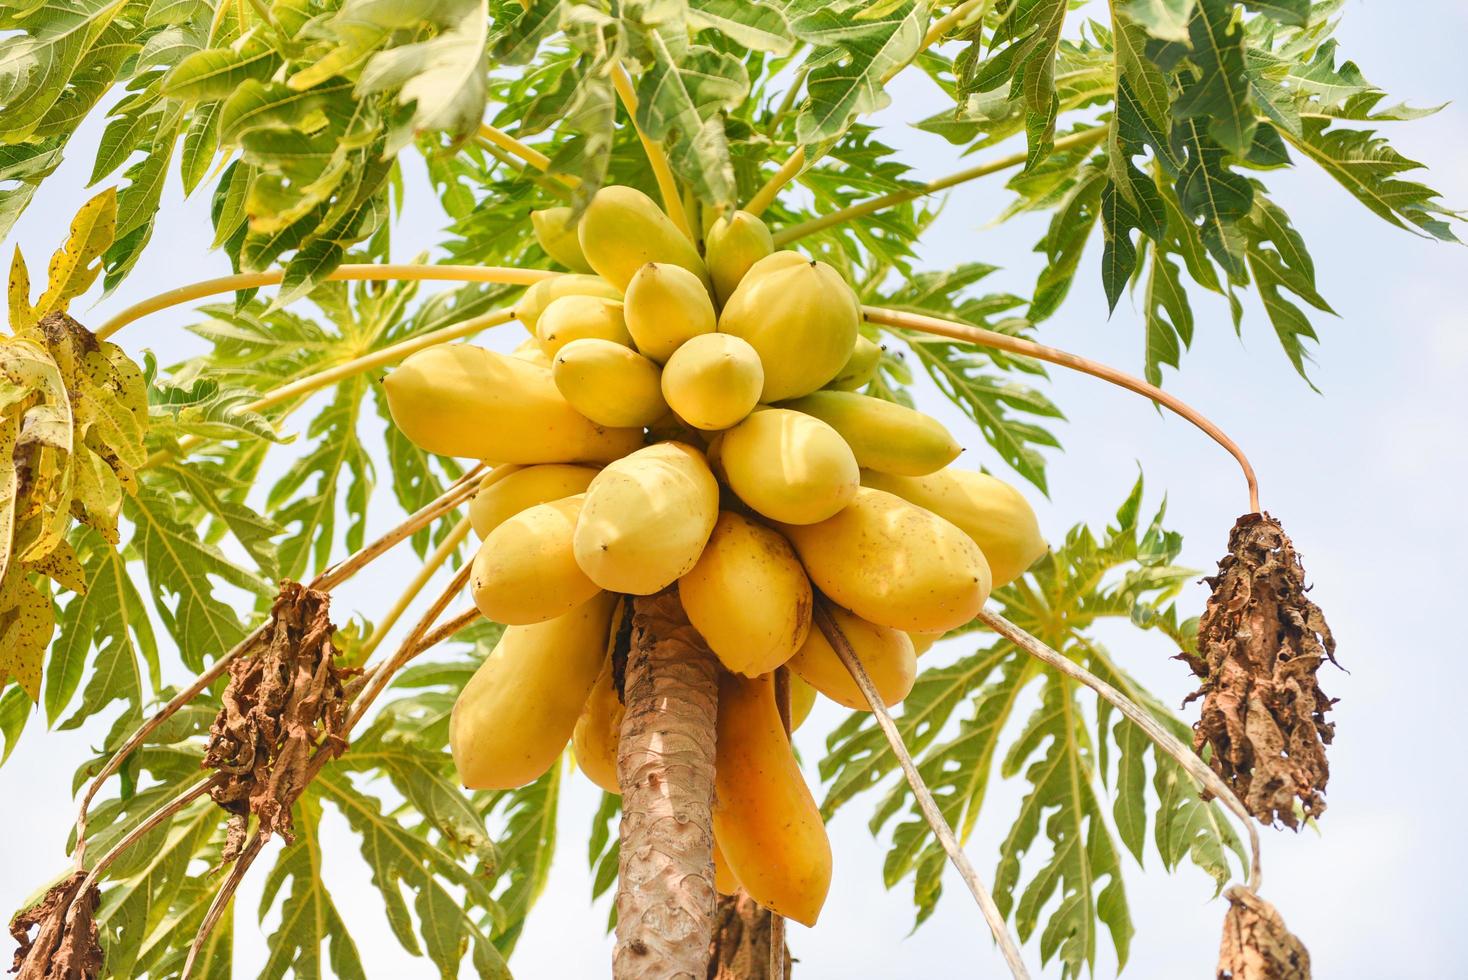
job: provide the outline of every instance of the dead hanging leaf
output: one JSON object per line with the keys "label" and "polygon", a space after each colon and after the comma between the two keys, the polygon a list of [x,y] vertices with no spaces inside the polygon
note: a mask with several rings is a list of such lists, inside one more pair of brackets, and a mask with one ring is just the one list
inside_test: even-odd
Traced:
{"label": "dead hanging leaf", "polygon": [[1224,893],[1231,904],[1225,918],[1216,980],[1310,980],[1310,955],[1300,940],[1288,931],[1279,913],[1272,905],[1246,889],[1234,885]]}
{"label": "dead hanging leaf", "polygon": [[[93,980],[102,971],[103,959],[94,916],[100,901],[100,892],[94,884],[82,899],[73,902],[81,885],[87,876],[86,871],[76,871],[52,887],[32,906],[16,914],[10,922],[10,932],[18,944],[11,971],[17,974],[17,980]],[[29,933],[34,927],[37,931],[33,939]]]}
{"label": "dead hanging leaf", "polygon": [[1329,775],[1325,747],[1332,739],[1334,726],[1324,718],[1333,703],[1317,684],[1317,671],[1327,658],[1334,664],[1334,640],[1319,608],[1308,599],[1303,567],[1282,525],[1267,514],[1248,514],[1238,520],[1230,535],[1229,554],[1220,561],[1218,575],[1205,580],[1214,589],[1198,625],[1197,653],[1181,656],[1203,680],[1200,688],[1183,703],[1203,698],[1201,716],[1194,726],[1196,750],[1211,749],[1210,766],[1231,786],[1251,813],[1267,826],[1278,820],[1296,829],[1300,815],[1317,818],[1327,806],[1322,796]]}
{"label": "dead hanging leaf", "polygon": [[327,594],[287,580],[274,603],[271,622],[253,649],[232,663],[220,711],[212,726],[203,764],[226,776],[210,793],[215,802],[233,815],[222,863],[233,861],[244,844],[246,823],[252,813],[258,820],[258,833],[265,841],[276,833],[293,842],[291,808],[312,777],[311,762],[318,748],[334,758],[347,748],[344,733],[347,711],[343,679],[356,671],[338,668]]}

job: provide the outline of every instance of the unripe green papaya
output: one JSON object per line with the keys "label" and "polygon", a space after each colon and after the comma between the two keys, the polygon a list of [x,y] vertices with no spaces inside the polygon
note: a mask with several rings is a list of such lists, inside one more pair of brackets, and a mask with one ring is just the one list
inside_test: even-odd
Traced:
{"label": "unripe green papaya", "polygon": [[541,624],[507,627],[495,648],[458,695],[450,719],[450,747],[461,784],[472,789],[507,789],[526,785],[545,773],[562,756],[607,656],[609,625],[619,597],[604,591],[570,612]]}
{"label": "unripe green papaya", "polygon": [[653,594],[673,583],[695,565],[718,518],[719,486],[700,451],[684,443],[668,442],[646,447],[609,464],[591,482],[574,533],[573,544],[578,564],[595,583],[611,591],[641,595]]}
{"label": "unripe green papaya", "polygon": [[838,374],[826,387],[837,390],[854,391],[869,383],[875,375],[882,355],[882,348],[876,343],[863,335],[858,334],[851,356]]}
{"label": "unripe green papaya", "polygon": [[572,547],[572,534],[584,497],[578,495],[531,506],[500,523],[483,541],[472,564],[470,582],[475,605],[489,620],[509,625],[527,625],[542,622],[567,613],[596,594],[600,590],[579,568]]}
{"label": "unripe green papaya", "polygon": [[759,409],[722,435],[718,450],[719,465],[730,488],[747,506],[768,518],[788,524],[812,524],[830,518],[851,502],[857,491],[861,475],[852,451],[833,428],[812,416],[783,409]]}
{"label": "unripe green papaya", "polygon": [[622,297],[621,291],[596,275],[567,274],[554,276],[534,283],[527,289],[515,306],[516,317],[533,336],[536,332],[539,317],[547,306],[558,298],[571,295],[593,296],[619,301]]}
{"label": "unripe green papaya", "polygon": [[569,207],[563,206],[531,211],[531,220],[535,236],[544,251],[555,261],[576,273],[591,273],[592,269],[582,252],[577,232],[577,224],[573,219],[573,210]]}
{"label": "unripe green papaya", "polygon": [[854,292],[833,268],[822,262],[808,260],[794,252],[777,252],[753,264],[725,305],[718,324],[719,331],[741,337],[755,348],[765,369],[765,381],[761,401],[772,402],[797,397],[817,390],[837,376],[852,354],[861,316]]}
{"label": "unripe green papaya", "polygon": [[529,507],[583,493],[598,470],[594,467],[565,464],[548,464],[529,466],[507,464],[496,467],[482,479],[468,510],[473,529],[481,540],[507,519]]}
{"label": "unripe green papaya", "polygon": [[628,328],[639,351],[658,363],[665,363],[679,347],[692,337],[715,332],[716,314],[704,285],[696,276],[675,265],[648,263],[637,270],[626,287],[625,315]]}
{"label": "unripe green papaya", "polygon": [[630,347],[631,341],[624,318],[622,302],[598,297],[578,295],[568,295],[555,300],[545,308],[538,320],[536,334],[545,351],[553,360],[561,348],[575,340],[590,338],[601,339]]}
{"label": "unripe green papaya", "polygon": [[755,263],[775,252],[770,230],[760,218],[746,211],[739,210],[730,216],[720,216],[708,230],[705,237],[706,260],[719,302],[726,303],[748,271]]}
{"label": "unripe green papaya", "polygon": [[829,423],[847,441],[861,466],[887,473],[909,476],[918,476],[936,472],[956,458],[963,449],[941,423],[922,412],[890,401],[853,392],[825,390],[783,403],[782,407],[808,414]]}
{"label": "unripe green papaya", "polygon": [[728,334],[708,333],[691,338],[680,346],[667,361],[661,380],[663,399],[682,419],[698,429],[721,430],[737,424],[755,407],[763,386],[763,369],[758,355],[746,341]]}
{"label": "unripe green papaya", "polygon": [[596,422],[606,425],[645,427],[660,418],[669,411],[661,392],[661,372],[657,365],[628,347],[609,340],[587,338],[571,341],[559,350],[555,358],[553,376],[558,389],[577,411]]}
{"label": "unripe green papaya", "polygon": [[641,429],[601,427],[575,411],[556,388],[549,370],[523,360],[462,343],[440,344],[409,356],[383,381],[392,420],[409,440],[427,452],[506,463],[603,462],[622,457],[642,445]]}
{"label": "unripe green papaya", "polygon": [[705,265],[695,246],[647,195],[633,188],[622,186],[607,186],[598,190],[582,215],[578,231],[582,252],[592,268],[615,287],[625,290],[636,272],[649,262],[679,266],[694,274],[708,290],[711,285]]}
{"label": "unripe green papaya", "polygon": [[1003,481],[981,472],[945,469],[920,477],[900,477],[868,470],[862,473],[863,484],[895,494],[946,519],[966,533],[982,550],[990,567],[995,588],[1008,584],[1022,575],[1049,548],[1040,531],[1037,516],[1022,493]]}

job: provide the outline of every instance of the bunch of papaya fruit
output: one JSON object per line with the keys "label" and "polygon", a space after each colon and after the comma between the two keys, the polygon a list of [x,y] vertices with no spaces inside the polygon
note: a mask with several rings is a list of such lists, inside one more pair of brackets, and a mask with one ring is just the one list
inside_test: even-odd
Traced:
{"label": "bunch of papaya fruit", "polygon": [[[425,451],[495,463],[472,500],[469,516],[481,542],[470,573],[475,603],[487,618],[508,626],[494,651],[461,692],[452,717],[451,747],[461,781],[473,789],[524,786],[548,771],[571,742],[579,768],[599,786],[615,794],[622,707],[609,656],[630,596],[655,594],[676,583],[685,614],[722,665],[716,755],[715,864],[720,891],[742,887],[760,904],[803,923],[814,924],[830,884],[831,854],[822,819],[793,754],[785,722],[798,727],[819,694],[851,709],[870,708],[813,617],[816,602],[828,609],[889,707],[903,700],[914,683],[917,655],[942,634],[972,621],[993,587],[1012,581],[1046,549],[1033,512],[1018,491],[989,475],[950,467],[962,449],[943,424],[909,407],[860,393],[877,370],[881,349],[862,333],[859,299],[835,268],[795,252],[776,250],[764,222],[745,211],[719,218],[706,229],[703,252],[640,190],[612,185],[598,191],[576,221],[565,207],[535,213],[535,235],[547,253],[571,271],[531,285],[514,310],[532,336],[508,356],[464,343],[443,344],[409,356],[384,382],[393,421]],[[776,702],[775,670],[789,668],[789,712]]]}

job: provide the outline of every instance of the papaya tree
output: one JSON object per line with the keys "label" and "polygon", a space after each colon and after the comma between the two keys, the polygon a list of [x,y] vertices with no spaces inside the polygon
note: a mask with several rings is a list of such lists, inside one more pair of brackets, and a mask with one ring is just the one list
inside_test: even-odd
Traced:
{"label": "papaya tree", "polygon": [[[1203,412],[1168,390],[1212,298],[1239,329],[1250,295],[1302,383],[1327,299],[1270,174],[1291,166],[1330,182],[1397,230],[1450,242],[1458,219],[1380,130],[1431,114],[1391,102],[1336,45],[1339,0],[961,0],[625,0],[251,0],[38,0],[0,6],[0,236],[85,158],[97,191],[56,227],[54,255],[12,253],[0,370],[0,727],[5,756],[47,726],[98,730],[94,753],[74,760],[77,824],[56,873],[11,920],[20,977],[233,976],[236,936],[257,926],[233,900],[246,876],[261,876],[269,976],[372,976],[321,862],[324,820],[350,828],[397,942],[442,975],[504,976],[548,875],[563,780],[587,778],[604,792],[588,841],[596,897],[613,890],[614,977],[791,976],[786,919],[817,929],[835,861],[825,822],[859,801],[891,841],[886,883],[911,880],[918,925],[934,912],[951,862],[1012,975],[1026,976],[1025,947],[1059,977],[1081,976],[1107,944],[1124,964],[1132,933],[1124,882],[1153,850],[1165,870],[1197,865],[1223,898],[1219,977],[1307,978],[1310,954],[1262,893],[1262,828],[1298,828],[1325,813],[1331,700],[1317,681],[1336,644],[1222,404]],[[1204,609],[1183,606],[1182,542],[1137,483],[1108,524],[1045,540],[1029,501],[1048,492],[1058,369],[1116,385],[1191,423],[1239,469],[1239,508]],[[939,210],[983,179],[1013,196],[1000,218],[1043,214],[1042,270],[1028,295],[991,291],[982,229],[968,261],[935,266],[919,255]],[[116,301],[141,258],[173,247],[154,231],[170,181],[209,203],[210,239],[229,275],[148,285],[138,303]],[[1096,248],[1113,330],[1141,320],[1139,363],[1113,367],[1045,342],[1088,247]],[[1099,640],[1117,622],[1166,638],[1199,687],[1179,712],[1140,685]],[[978,161],[925,181],[876,119],[900,74],[937,94],[902,119]],[[995,768],[1024,787],[996,863],[967,847]],[[430,193],[447,219],[435,250],[407,261],[392,248],[410,200]],[[820,699],[840,710],[820,755],[797,758],[790,738]],[[354,607],[347,584],[365,570],[395,578],[396,599]],[[174,306],[189,310],[188,337],[147,334],[137,323]]]}

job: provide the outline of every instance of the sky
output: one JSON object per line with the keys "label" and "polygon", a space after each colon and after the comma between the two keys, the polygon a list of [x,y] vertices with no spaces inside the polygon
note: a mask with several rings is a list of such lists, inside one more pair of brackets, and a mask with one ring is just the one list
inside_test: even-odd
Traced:
{"label": "sky", "polygon": [[[1241,336],[1235,336],[1223,301],[1194,295],[1198,336],[1167,388],[1207,413],[1246,449],[1259,473],[1263,504],[1291,533],[1336,638],[1342,671],[1324,668],[1321,683],[1337,704],[1327,811],[1315,829],[1264,832],[1264,894],[1310,949],[1317,976],[1343,979],[1461,977],[1460,919],[1468,846],[1454,824],[1466,806],[1457,685],[1465,655],[1459,565],[1468,543],[1461,487],[1468,478],[1468,251],[1391,229],[1310,164],[1265,177],[1313,252],[1320,289],[1339,316],[1312,315],[1322,339],[1310,369],[1318,394],[1294,375],[1257,303],[1248,303]],[[1080,520],[1102,527],[1142,471],[1152,508],[1166,495],[1169,526],[1184,535],[1183,565],[1210,571],[1247,500],[1235,464],[1187,424],[1096,380],[1055,370],[1046,390],[1068,416],[1056,429],[1066,450],[1049,458],[1050,497],[1026,489],[1052,541]],[[835,878],[818,926],[790,926],[790,943],[804,980],[859,976],[1000,977],[1005,971],[975,909],[951,871],[937,913],[914,932],[910,881],[884,891],[880,873],[886,845],[866,830],[867,802],[857,801],[832,820]],[[1451,0],[1399,4],[1346,0],[1341,49],[1395,99],[1425,105],[1454,101],[1437,116],[1391,130],[1396,147],[1431,167],[1430,183],[1453,205],[1468,206],[1468,78],[1461,60],[1468,8]],[[69,774],[106,725],[48,733],[37,718],[0,774],[0,908],[16,909],[34,887],[65,868],[64,842],[74,814]],[[592,907],[584,844],[599,791],[576,775],[566,779],[556,865],[510,965],[524,978],[605,975],[610,954],[605,899]],[[1204,874],[1188,864],[1169,875],[1150,851],[1144,867],[1123,855],[1126,887],[1136,933],[1123,976],[1145,980],[1209,975],[1225,906]],[[1042,260],[1031,252],[1045,218],[992,225],[1008,198],[996,180],[958,187],[919,251],[926,269],[976,259],[1004,267],[987,285],[1025,294]],[[88,323],[176,283],[228,272],[225,256],[211,252],[206,197],[184,200],[175,182],[168,189],[154,240],[125,284],[99,304],[74,304],[73,313]],[[1099,244],[1093,241],[1064,307],[1040,332],[1042,341],[1140,373],[1141,318],[1126,296],[1108,320],[1099,281]],[[344,824],[329,824],[326,872],[373,977],[430,976],[431,966],[398,948]],[[81,201],[101,121],[94,118],[11,236],[36,266],[55,248]],[[947,143],[906,126],[942,108],[941,97],[921,79],[901,76],[892,87],[893,105],[874,118],[920,177],[935,178],[962,166]],[[1119,664],[1173,705],[1194,686],[1166,643],[1123,626],[1103,635]],[[393,248],[400,262],[434,243],[444,223],[420,165],[409,157],[408,199]],[[966,851],[987,881],[1023,790],[1022,780],[995,781]],[[194,349],[181,330],[188,312],[170,311],[129,327],[119,340],[134,357],[151,347],[165,364]],[[254,874],[237,901],[238,976],[258,973],[274,915],[253,930],[261,877]],[[379,610],[396,595],[391,567],[371,569],[338,596],[336,609]],[[1004,474],[974,428],[930,390],[919,404],[945,421],[984,464]],[[838,712],[827,703],[795,737],[806,759],[817,759]],[[368,527],[389,528],[396,511],[380,486]],[[925,656],[924,667],[969,652],[953,640]],[[1103,935],[1096,973],[1111,977],[1117,964]],[[1035,976],[1057,974],[1030,943],[1025,952]],[[507,350],[522,336],[508,328],[483,342]],[[1180,605],[1198,612],[1207,593],[1192,585]]]}

